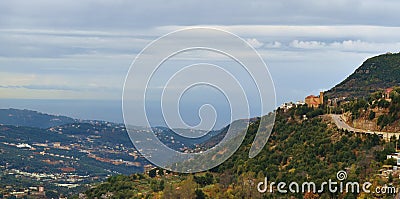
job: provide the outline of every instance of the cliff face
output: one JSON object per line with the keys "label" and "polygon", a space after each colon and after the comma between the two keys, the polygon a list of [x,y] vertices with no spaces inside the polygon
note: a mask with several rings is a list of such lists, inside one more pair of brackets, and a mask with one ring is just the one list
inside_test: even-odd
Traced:
{"label": "cliff face", "polygon": [[[364,111],[364,115],[363,113],[360,118],[354,119],[352,119],[352,116],[350,112],[348,112],[342,115],[343,119],[351,126],[357,129],[362,129],[372,131],[380,131],[382,130],[377,123],[378,118],[382,115],[387,114],[388,111],[376,108],[374,109],[369,109],[368,111]],[[369,115],[368,115],[370,111],[374,111],[376,115],[377,116],[373,119],[368,119]],[[395,127],[394,127],[389,126],[385,127],[385,130],[389,132],[395,132]]]}
{"label": "cliff face", "polygon": [[367,97],[372,93],[378,91],[383,90],[387,88],[400,85],[400,53],[389,53],[373,57],[368,59],[352,74],[342,82],[337,85],[325,93],[328,98],[345,97],[354,97],[358,98]]}

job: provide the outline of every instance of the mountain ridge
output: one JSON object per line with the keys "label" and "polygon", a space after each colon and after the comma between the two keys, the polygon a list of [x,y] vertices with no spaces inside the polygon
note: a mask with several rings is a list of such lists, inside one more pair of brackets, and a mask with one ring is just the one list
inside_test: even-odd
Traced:
{"label": "mountain ridge", "polygon": [[329,98],[347,97],[358,98],[368,97],[371,94],[377,91],[381,91],[387,88],[396,86],[400,86],[400,53],[386,53],[369,58],[362,63],[354,72],[343,81],[338,84],[323,94]]}
{"label": "mountain ridge", "polygon": [[62,116],[52,115],[31,110],[23,109],[24,110],[18,109],[10,108],[8,109],[0,109],[0,123],[5,125],[20,126],[33,127],[37,128],[46,129],[51,127],[58,126],[78,122],[78,120],[66,116]]}

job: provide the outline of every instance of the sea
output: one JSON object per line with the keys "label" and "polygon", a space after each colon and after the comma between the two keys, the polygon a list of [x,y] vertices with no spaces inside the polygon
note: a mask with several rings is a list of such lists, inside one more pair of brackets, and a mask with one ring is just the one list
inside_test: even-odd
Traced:
{"label": "sea", "polygon": [[59,100],[53,99],[49,100],[45,99],[0,99],[0,108],[3,109],[11,108],[20,109],[25,109],[37,111],[49,114],[66,116],[71,117],[76,119],[91,120],[100,120],[118,123],[123,123],[122,108],[122,102],[118,100]]}

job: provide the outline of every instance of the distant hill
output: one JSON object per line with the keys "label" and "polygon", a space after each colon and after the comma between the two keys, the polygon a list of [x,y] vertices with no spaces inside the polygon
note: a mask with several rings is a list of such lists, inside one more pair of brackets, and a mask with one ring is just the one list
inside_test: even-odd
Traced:
{"label": "distant hill", "polygon": [[71,123],[77,122],[77,120],[67,117],[63,116],[58,116],[46,114],[35,111],[28,110],[10,109],[0,109],[0,124],[19,126],[33,127],[38,128],[43,128],[43,129],[55,126],[63,125]]}
{"label": "distant hill", "polygon": [[342,82],[337,85],[333,88],[326,92],[325,95],[330,98],[339,97],[367,97],[372,93],[387,88],[400,85],[400,53],[386,53],[388,54],[379,55],[368,59],[352,74]]}
{"label": "distant hill", "polygon": [[[64,129],[65,134],[85,136],[96,135],[105,131],[109,125],[114,126],[119,126],[120,128],[124,128],[124,124],[118,124],[104,121],[78,120],[64,116],[59,116],[51,115],[30,110],[10,109],[0,109],[0,124],[21,127],[39,128],[44,130],[49,129],[57,129],[59,128]],[[153,130],[157,137],[165,144],[169,147],[174,149],[191,148],[193,149],[196,145],[206,142],[210,139],[219,135],[221,130],[212,131],[201,137],[194,139],[181,136],[170,129],[165,127],[154,127]],[[125,130],[119,135],[115,137],[115,134],[107,134],[102,135],[105,140],[102,141],[106,142],[112,140],[111,142],[118,142],[118,144],[124,143],[123,144],[131,147],[132,144],[127,133]],[[136,127],[135,130],[136,130],[141,127]],[[181,129],[182,132],[185,129]]]}
{"label": "distant hill", "polygon": [[[135,148],[126,130],[125,125],[105,121],[87,120],[82,121],[62,116],[55,116],[28,110],[8,109],[0,109],[0,193],[3,185],[12,185],[17,189],[23,187],[30,187],[39,183],[46,187],[46,191],[56,191],[60,194],[69,195],[83,191],[88,184],[93,184],[105,180],[108,176],[120,174],[128,175],[136,173],[142,173],[150,164]],[[187,150],[191,151],[196,149],[195,147],[220,134],[221,130],[217,131],[212,131],[202,137],[195,139],[184,137],[165,127],[153,127],[153,131],[160,141],[170,148],[183,151]],[[59,184],[70,183],[70,176],[74,176],[74,184],[80,185],[76,188],[70,188],[60,187]],[[44,177],[39,180],[34,177],[30,177],[31,172],[45,175],[50,174],[58,177]],[[136,133],[144,127],[135,127],[130,130],[131,133]],[[14,174],[19,171],[24,172],[24,177]]]}
{"label": "distant hill", "polygon": [[[187,147],[191,149],[193,149],[197,147],[205,148],[207,149],[212,147],[216,145],[219,141],[223,139],[226,134],[226,132],[225,128],[220,130],[214,130],[207,133],[203,136],[198,138],[190,138],[182,136],[178,134],[174,130],[164,127],[154,127],[153,130],[155,134],[160,140],[163,143],[170,148],[177,150],[181,149],[183,147]],[[179,129],[179,132],[181,133],[186,129]],[[215,143],[214,140],[218,140]]]}

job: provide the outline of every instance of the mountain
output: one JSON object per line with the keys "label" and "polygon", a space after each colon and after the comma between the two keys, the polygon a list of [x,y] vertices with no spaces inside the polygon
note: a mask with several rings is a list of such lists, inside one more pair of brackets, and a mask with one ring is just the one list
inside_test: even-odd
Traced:
{"label": "mountain", "polygon": [[[338,129],[329,116],[325,105],[315,109],[304,106],[295,107],[287,110],[277,110],[275,125],[269,140],[261,152],[256,157],[251,159],[248,155],[257,132],[260,120],[256,119],[250,125],[245,138],[240,147],[227,161],[207,172],[194,174],[169,174],[160,169],[155,169],[144,175],[115,176],[85,192],[88,198],[99,198],[109,196],[119,198],[254,198],[394,198],[393,194],[386,195],[344,192],[331,192],[325,189],[321,192],[295,192],[283,194],[277,193],[275,187],[271,193],[260,194],[257,190],[258,183],[268,179],[268,182],[297,182],[301,184],[313,181],[318,187],[332,179],[341,181],[337,175],[346,172],[346,182],[372,182],[374,188],[387,184],[391,184],[395,187],[400,185],[397,175],[377,175],[378,171],[382,171],[384,166],[397,164],[385,156],[396,151],[397,142],[393,139],[386,141],[374,134],[355,134],[344,130]],[[355,116],[370,116],[370,112],[366,112],[366,107],[375,104],[376,108],[387,112],[387,117],[400,118],[400,98],[396,99],[394,94],[391,104],[380,95],[376,95],[376,99],[369,97],[371,93],[390,87],[398,86],[400,82],[400,53],[379,55],[368,59],[352,74],[344,81],[324,94],[328,97],[350,97],[347,101],[336,107],[339,111],[350,112]],[[223,128],[220,133],[199,146],[206,148],[211,147],[220,141],[227,132]],[[362,97],[369,98],[370,102],[362,99],[355,100],[351,97]],[[375,121],[386,117],[377,113]]]}
{"label": "mountain", "polygon": [[46,114],[35,111],[28,110],[10,109],[0,109],[0,124],[18,126],[22,126],[40,128],[45,129],[50,127],[57,126],[77,122],[77,120],[68,117],[62,116],[58,116]]}
{"label": "mountain", "polygon": [[[305,120],[301,119],[303,115],[301,109],[305,107],[291,109],[287,112],[278,111],[274,129],[266,146],[256,158],[250,159],[248,155],[253,141],[257,133],[258,120],[254,120],[250,126],[241,146],[227,161],[215,168],[205,173],[189,174],[178,174],[165,172],[161,169],[157,169],[144,175],[118,176],[111,177],[105,182],[93,187],[85,192],[88,198],[101,198],[108,195],[112,198],[357,198],[363,194],[351,193],[329,193],[326,189],[321,193],[293,193],[281,194],[277,192],[260,194],[257,190],[257,185],[268,177],[268,182],[314,182],[318,185],[336,178],[337,171],[346,170],[349,182],[362,182],[368,180],[374,182],[380,179],[370,164],[383,165],[386,161],[386,155],[394,152],[394,142],[386,143],[376,135],[356,135],[337,129],[330,121],[328,117],[316,117]],[[384,184],[389,180],[382,180]]]}
{"label": "mountain", "polygon": [[342,82],[337,85],[325,93],[328,98],[345,97],[368,97],[371,93],[391,87],[400,85],[400,53],[387,53],[385,54],[379,55],[368,59],[347,78]]}
{"label": "mountain", "polygon": [[[68,195],[84,190],[86,185],[103,181],[109,176],[120,174],[129,175],[135,173],[142,173],[145,167],[151,167],[150,163],[137,151],[128,135],[124,124],[119,124],[103,121],[86,120],[82,121],[62,116],[55,116],[28,110],[6,109],[0,109],[0,183],[0,194],[5,186],[12,185],[12,189],[3,191],[12,192],[21,188],[43,185],[49,190]],[[176,150],[187,151],[196,150],[197,146],[215,136],[219,135],[221,131],[212,131],[202,137],[194,139],[181,136],[170,129],[162,127],[151,128],[156,136],[167,146]],[[130,134],[140,131],[142,127],[130,128]],[[189,130],[180,129],[181,132],[200,134]]]}
{"label": "mountain", "polygon": [[[103,138],[107,138],[106,140],[102,140],[99,144],[105,141],[113,140],[113,142],[118,142],[128,146],[132,145],[132,144],[122,124],[117,124],[109,122],[103,121],[79,120],[63,116],[57,116],[30,110],[10,109],[0,109],[0,124],[23,127],[27,127],[45,129],[54,129],[58,128],[64,130],[63,134],[68,134],[84,136],[88,136],[95,135],[94,131],[102,133],[108,130],[109,126],[119,126],[124,129],[119,135],[103,133]],[[152,129],[158,138],[169,147],[177,150],[185,148],[188,149],[192,149],[196,147],[196,145],[206,142],[210,139],[220,134],[220,130],[212,131],[196,139],[184,137],[165,127],[153,127]],[[178,129],[180,133],[190,130],[182,129]],[[137,130],[141,127],[135,127],[134,130]],[[112,136],[109,138],[106,136]]]}
{"label": "mountain", "polygon": [[155,127],[151,129],[160,140],[163,143],[170,148],[177,150],[193,149],[198,148],[207,149],[212,147],[216,145],[212,140],[218,140],[218,142],[227,134],[225,128],[218,130],[214,130],[207,133],[202,132],[203,136],[196,138],[189,138],[178,134],[177,132],[188,135],[191,130],[183,129],[174,129],[174,130],[164,127]]}

